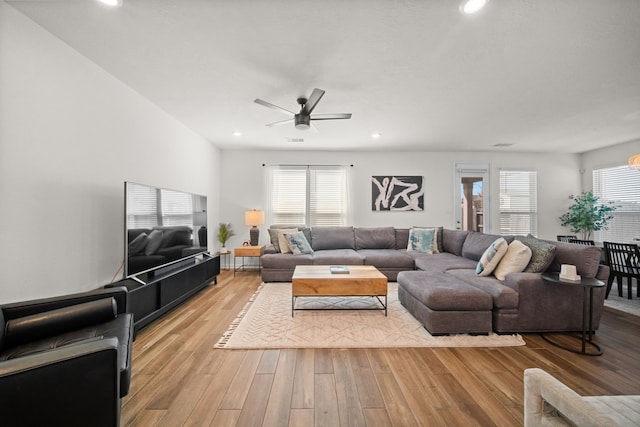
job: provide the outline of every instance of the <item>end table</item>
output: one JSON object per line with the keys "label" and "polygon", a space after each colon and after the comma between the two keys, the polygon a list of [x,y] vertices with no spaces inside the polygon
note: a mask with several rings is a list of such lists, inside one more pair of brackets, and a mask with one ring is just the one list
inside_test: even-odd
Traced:
{"label": "end table", "polygon": [[[246,267],[247,267],[244,263],[244,258],[258,258],[258,262],[257,269],[259,273],[261,270],[261,261],[260,257],[264,254],[265,245],[250,246],[251,245],[244,245],[234,249],[234,276],[237,271],[246,271]],[[240,257],[242,258],[242,264],[239,266],[236,265],[236,259]]]}
{"label": "end table", "polygon": [[[543,273],[541,276],[544,281],[555,284],[567,286],[582,287],[583,292],[582,307],[582,323],[581,346],[581,350],[579,351],[573,348],[561,345],[552,341],[544,334],[540,334],[546,341],[556,346],[575,353],[593,356],[599,356],[603,354],[603,350],[598,345],[592,341],[593,321],[592,323],[593,305],[593,289],[605,286],[604,282],[594,278],[584,278],[576,281],[561,279],[558,272],[555,273]],[[597,350],[589,353],[586,348],[587,343]],[[587,317],[588,319],[588,335],[587,332]]]}

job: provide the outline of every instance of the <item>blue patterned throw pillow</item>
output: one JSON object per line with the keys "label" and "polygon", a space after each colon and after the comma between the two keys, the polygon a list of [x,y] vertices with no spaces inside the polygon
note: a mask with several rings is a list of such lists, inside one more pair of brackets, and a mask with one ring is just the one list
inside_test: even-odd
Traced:
{"label": "blue patterned throw pillow", "polygon": [[287,240],[292,253],[296,255],[314,253],[303,232],[299,231],[294,233],[285,233],[284,235]]}
{"label": "blue patterned throw pillow", "polygon": [[504,238],[501,237],[497,239],[486,249],[476,267],[476,274],[480,276],[489,276],[494,270],[507,251],[508,245]]}
{"label": "blue patterned throw pillow", "polygon": [[436,229],[430,229],[412,228],[409,233],[409,237],[408,242],[407,251],[413,251],[427,253],[431,254],[433,251],[434,236],[436,232]]}

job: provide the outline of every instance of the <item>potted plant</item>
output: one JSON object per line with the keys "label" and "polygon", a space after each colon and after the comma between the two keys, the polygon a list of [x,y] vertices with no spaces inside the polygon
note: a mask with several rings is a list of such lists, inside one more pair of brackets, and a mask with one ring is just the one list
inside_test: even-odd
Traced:
{"label": "potted plant", "polygon": [[572,232],[581,234],[581,239],[587,240],[591,240],[593,231],[598,231],[606,228],[607,223],[614,217],[610,214],[617,208],[610,203],[606,204],[598,203],[599,197],[590,192],[583,192],[579,195],[570,195],[569,197],[573,202],[568,211],[559,218],[562,226],[569,226]]}
{"label": "potted plant", "polygon": [[222,246],[220,252],[226,252],[226,243],[231,237],[235,235],[231,223],[226,224],[220,222],[218,230],[218,239]]}

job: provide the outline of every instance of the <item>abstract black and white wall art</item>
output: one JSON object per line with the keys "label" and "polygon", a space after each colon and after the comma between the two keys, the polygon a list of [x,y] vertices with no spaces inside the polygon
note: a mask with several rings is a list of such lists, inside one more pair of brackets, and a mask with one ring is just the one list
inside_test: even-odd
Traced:
{"label": "abstract black and white wall art", "polygon": [[424,201],[423,176],[372,176],[372,211],[424,211]]}

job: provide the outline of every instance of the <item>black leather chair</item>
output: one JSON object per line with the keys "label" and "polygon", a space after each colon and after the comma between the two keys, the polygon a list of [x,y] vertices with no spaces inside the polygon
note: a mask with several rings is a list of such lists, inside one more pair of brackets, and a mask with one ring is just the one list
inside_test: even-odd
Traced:
{"label": "black leather chair", "polygon": [[53,425],[76,426],[119,426],[120,399],[129,392],[131,373],[131,349],[134,338],[133,316],[128,311],[128,295],[126,287],[118,287],[58,297],[0,305],[0,425],[5,426],[32,426]]}

